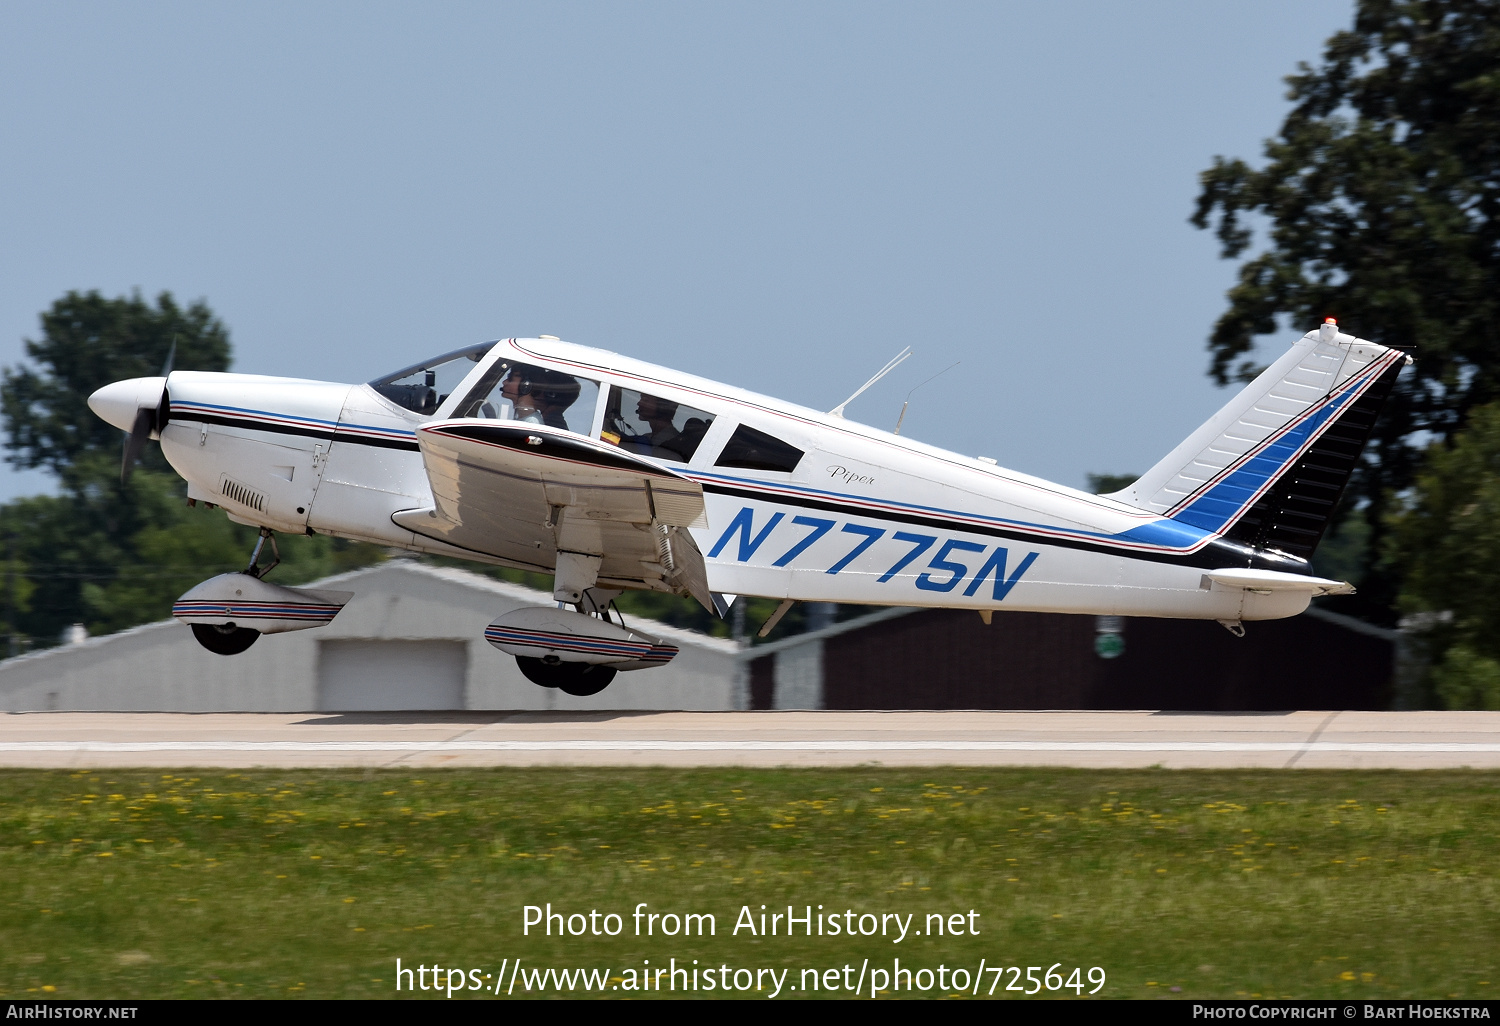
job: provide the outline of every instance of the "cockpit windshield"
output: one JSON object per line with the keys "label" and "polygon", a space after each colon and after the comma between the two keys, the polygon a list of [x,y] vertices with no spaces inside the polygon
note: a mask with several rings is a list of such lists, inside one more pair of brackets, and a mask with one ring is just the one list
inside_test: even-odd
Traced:
{"label": "cockpit windshield", "polygon": [[369,383],[379,394],[407,410],[426,416],[432,415],[496,343],[488,342],[450,352],[375,380]]}

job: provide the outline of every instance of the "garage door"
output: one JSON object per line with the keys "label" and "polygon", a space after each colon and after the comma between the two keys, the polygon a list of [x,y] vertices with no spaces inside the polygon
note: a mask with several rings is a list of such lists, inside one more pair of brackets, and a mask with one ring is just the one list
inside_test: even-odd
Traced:
{"label": "garage door", "polygon": [[465,708],[464,694],[467,669],[467,642],[457,641],[329,640],[320,640],[318,694],[318,709],[326,711],[456,710]]}

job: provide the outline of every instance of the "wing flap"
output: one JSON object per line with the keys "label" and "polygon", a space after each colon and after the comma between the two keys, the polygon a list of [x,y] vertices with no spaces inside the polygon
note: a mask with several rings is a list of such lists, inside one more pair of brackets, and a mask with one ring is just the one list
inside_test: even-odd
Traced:
{"label": "wing flap", "polygon": [[599,582],[688,593],[713,610],[703,557],[684,528],[707,523],[700,485],[653,461],[565,431],[517,422],[467,419],[426,424],[416,432],[434,497],[433,508],[400,511],[392,519],[415,533],[512,562],[551,570],[560,551],[600,557]]}
{"label": "wing flap", "polygon": [[675,586],[693,597],[711,613],[718,613],[708,582],[705,561],[693,538],[686,530],[674,529],[669,537],[674,563],[674,574],[669,578]]}
{"label": "wing flap", "polygon": [[692,481],[651,481],[650,486],[650,496],[655,515],[656,522],[678,527],[707,528],[707,521],[701,486]]}

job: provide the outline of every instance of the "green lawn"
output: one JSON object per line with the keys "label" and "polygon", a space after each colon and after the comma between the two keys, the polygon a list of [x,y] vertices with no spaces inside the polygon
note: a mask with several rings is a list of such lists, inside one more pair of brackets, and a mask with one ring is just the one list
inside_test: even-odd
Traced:
{"label": "green lawn", "polygon": [[[948,768],[916,770],[626,770],[65,772],[0,771],[0,997],[393,997],[396,962],[496,974],[504,967],[608,969],[616,987],[651,965],[708,968],[790,970],[782,997],[797,996],[802,969],[930,969],[986,965],[1103,968],[1103,997],[1491,997],[1500,987],[1500,774],[1471,772],[1227,772]],[[928,914],[961,914],[978,936],[837,937],[731,934],[742,905],[758,916],[822,903],[824,915],[914,913],[909,929],[923,929]],[[550,904],[561,913],[620,913],[620,936],[521,936],[523,906]],[[715,937],[635,937],[631,912],[643,901],[648,913],[714,913]]]}

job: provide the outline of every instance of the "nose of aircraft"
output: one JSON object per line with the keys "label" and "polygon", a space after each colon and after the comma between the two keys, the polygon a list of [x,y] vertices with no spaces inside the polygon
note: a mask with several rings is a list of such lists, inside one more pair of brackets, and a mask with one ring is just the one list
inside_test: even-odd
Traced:
{"label": "nose of aircraft", "polygon": [[88,403],[90,409],[102,419],[124,431],[130,431],[133,427],[137,412],[141,407],[154,408],[159,404],[167,378],[163,377],[144,377],[115,382],[101,388],[89,396]]}

